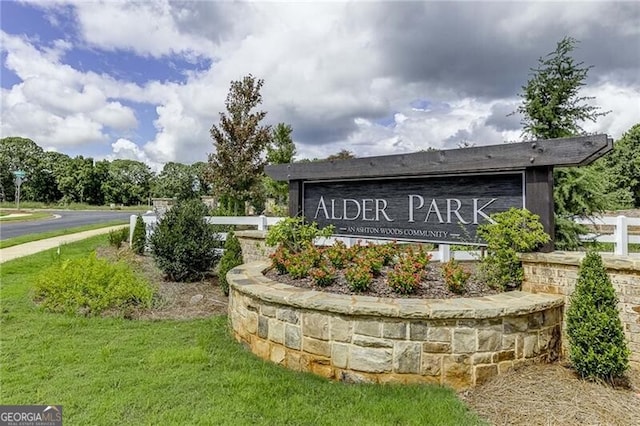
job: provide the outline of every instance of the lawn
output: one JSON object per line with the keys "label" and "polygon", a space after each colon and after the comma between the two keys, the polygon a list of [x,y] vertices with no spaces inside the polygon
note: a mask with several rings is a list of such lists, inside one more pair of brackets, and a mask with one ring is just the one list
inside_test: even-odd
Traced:
{"label": "lawn", "polygon": [[[115,209],[108,205],[94,205],[83,203],[71,203],[65,204],[36,202],[30,201],[20,201],[20,209],[44,209],[67,210],[108,210],[145,211],[152,208],[147,205],[140,205],[128,206],[116,205]],[[5,209],[16,209],[16,202],[0,202],[0,208]]]}
{"label": "lawn", "polygon": [[[483,424],[449,389],[430,386],[398,386],[358,385],[333,382],[308,374],[297,373],[257,359],[229,336],[227,318],[223,316],[194,320],[133,321],[113,318],[81,318],[43,313],[32,304],[29,295],[34,276],[53,260],[53,250],[3,264],[0,273],[0,328],[0,404],[63,404],[64,424],[239,424],[382,425],[386,424],[455,425]],[[106,235],[63,247],[61,257],[80,257],[100,244],[106,244]]]}
{"label": "lawn", "polygon": [[[29,216],[6,217],[0,218],[0,223],[15,222],[19,222],[40,220],[44,219],[53,218],[53,214],[46,212],[29,212]],[[11,214],[11,210],[2,212],[2,216],[7,216]],[[26,213],[22,209],[19,213]]]}

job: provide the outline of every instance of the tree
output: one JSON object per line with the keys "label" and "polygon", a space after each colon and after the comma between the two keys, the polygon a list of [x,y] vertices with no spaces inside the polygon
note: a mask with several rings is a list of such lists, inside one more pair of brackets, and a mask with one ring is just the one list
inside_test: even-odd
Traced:
{"label": "tree", "polygon": [[588,252],[580,266],[575,289],[571,297],[571,301],[567,314],[567,333],[569,340],[570,359],[574,367],[583,378],[591,378],[609,380],[622,376],[628,367],[629,354],[617,305],[618,301],[613,286],[604,266],[600,255],[594,252]]}
{"label": "tree", "polygon": [[[558,42],[555,51],[538,60],[540,66],[531,70],[532,76],[523,88],[522,102],[515,112],[522,114],[523,136],[533,139],[549,139],[566,137],[584,133],[580,123],[588,120],[595,122],[597,118],[608,113],[600,111],[600,108],[589,104],[591,97],[580,96],[579,91],[585,84],[590,66],[583,66],[583,62],[576,63],[571,54],[575,48],[577,41],[569,36]],[[598,167],[585,167],[580,169],[572,168],[555,169],[554,174],[554,193],[556,221],[556,247],[564,249],[573,249],[580,244],[579,234],[586,232],[586,228],[573,222],[573,216],[585,216],[600,212],[609,207],[615,207],[619,205],[607,192],[607,178]]]}
{"label": "tree", "polygon": [[622,136],[622,138],[614,144],[613,152],[609,153],[604,159],[604,167],[610,172],[611,180],[617,190],[627,189],[631,192],[632,202],[635,207],[640,207],[640,123],[638,123]]}
{"label": "tree", "polygon": [[337,153],[330,155],[325,159],[329,161],[334,160],[340,160],[351,159],[355,158],[355,156],[351,151],[344,149],[342,149]]}
{"label": "tree", "polygon": [[598,117],[605,115],[609,112],[602,112],[599,107],[587,104],[593,98],[579,95],[580,88],[584,86],[590,66],[584,67],[582,62],[576,63],[571,55],[578,41],[570,37],[564,37],[557,45],[556,50],[545,57],[538,59],[539,67],[532,69],[532,76],[526,85],[521,88],[525,91],[520,95],[524,100],[516,111],[523,115],[523,133],[531,138],[544,139],[560,138],[585,133],[580,124],[587,120],[595,122]]}
{"label": "tree", "polygon": [[[272,142],[267,148],[267,152],[266,159],[268,164],[286,164],[292,162],[296,152],[296,147],[291,137],[292,127],[283,123],[279,123],[274,129],[272,135]],[[266,196],[274,199],[277,205],[282,206],[287,205],[288,193],[288,182],[278,182],[265,175],[264,182]]]}
{"label": "tree", "polygon": [[157,197],[174,197],[180,200],[184,200],[197,197],[196,187],[197,179],[196,171],[191,166],[174,162],[167,162],[164,166],[154,183],[153,194]]}
{"label": "tree", "polygon": [[261,79],[256,79],[250,74],[239,81],[232,81],[225,103],[227,113],[221,112],[219,125],[213,125],[210,132],[215,148],[215,152],[209,155],[210,179],[217,193],[231,205],[237,215],[242,207],[244,211],[244,202],[248,201],[258,193],[265,162],[263,158],[263,154],[271,139],[270,126],[263,126],[259,123],[266,117],[266,111],[252,111],[263,102],[260,90],[265,82]]}
{"label": "tree", "polygon": [[145,164],[139,161],[124,159],[115,159],[109,165],[108,174],[105,181],[102,184],[102,190],[105,196],[105,201],[109,203],[115,203],[127,205],[132,205],[141,203],[146,201],[150,193],[150,186],[153,175],[149,167]]}
{"label": "tree", "polygon": [[21,188],[21,198],[25,200],[34,200],[34,194],[38,191],[34,191],[32,183],[35,175],[41,171],[40,159],[44,154],[43,149],[30,139],[19,137],[5,137],[0,140],[0,179],[5,199],[11,201],[15,199],[15,177],[12,173],[17,170],[22,170],[26,172],[26,178]]}

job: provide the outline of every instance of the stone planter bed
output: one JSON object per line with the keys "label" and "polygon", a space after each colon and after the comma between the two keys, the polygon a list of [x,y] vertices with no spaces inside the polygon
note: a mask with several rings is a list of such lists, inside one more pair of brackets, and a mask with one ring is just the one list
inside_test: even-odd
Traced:
{"label": "stone planter bed", "polygon": [[555,295],[512,292],[475,298],[437,299],[401,299],[333,294],[300,288],[270,280],[262,274],[270,264],[264,260],[243,264],[229,272],[229,315],[234,336],[258,356],[297,371],[307,371],[329,378],[350,382],[401,383],[433,383],[450,386],[459,390],[466,389],[522,364],[556,359],[560,352],[563,298]]}

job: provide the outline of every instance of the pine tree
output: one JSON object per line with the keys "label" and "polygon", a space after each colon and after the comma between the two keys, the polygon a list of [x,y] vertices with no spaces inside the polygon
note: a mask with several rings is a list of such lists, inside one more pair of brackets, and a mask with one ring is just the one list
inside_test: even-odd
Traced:
{"label": "pine tree", "polygon": [[[582,123],[586,121],[594,121],[609,113],[587,103],[594,98],[580,95],[580,89],[584,86],[591,66],[584,66],[584,62],[576,62],[571,55],[578,41],[570,37],[564,37],[557,45],[555,50],[539,60],[538,68],[531,69],[532,75],[520,95],[522,102],[515,112],[522,114],[523,136],[533,139],[547,139],[560,138],[584,134]],[[575,249],[580,244],[579,235],[587,232],[586,228],[573,222],[573,216],[587,216],[601,212],[608,208],[617,208],[616,200],[608,195],[606,182],[608,182],[606,175],[596,167],[584,167],[580,169],[570,168],[555,169],[554,174],[554,198],[556,205],[556,247],[563,249]],[[579,204],[579,210],[575,211],[571,208]]]}
{"label": "pine tree", "polygon": [[617,298],[610,279],[607,274],[600,255],[594,252],[588,252],[580,266],[575,289],[571,298],[571,303],[567,313],[567,333],[570,345],[570,360],[576,370],[583,378],[602,379],[610,382],[614,379],[622,376],[628,367],[630,353],[627,346],[617,306]]}

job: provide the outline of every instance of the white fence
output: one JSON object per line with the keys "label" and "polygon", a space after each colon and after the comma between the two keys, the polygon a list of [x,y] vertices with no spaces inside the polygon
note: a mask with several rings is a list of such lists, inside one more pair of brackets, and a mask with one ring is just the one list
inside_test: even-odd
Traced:
{"label": "white fence", "polygon": [[636,226],[640,227],[640,218],[628,218],[624,216],[610,217],[604,217],[596,217],[585,219],[577,219],[576,222],[584,225],[607,226],[614,226],[614,233],[595,232],[580,236],[582,241],[594,241],[614,244],[614,255],[628,256],[628,247],[630,243],[636,244],[640,244],[640,235],[629,235],[629,226]]}
{"label": "white fence", "polygon": [[[220,225],[235,225],[254,226],[259,230],[267,230],[268,227],[273,225],[283,219],[282,217],[269,217],[262,215],[258,216],[209,216],[205,217],[208,223]],[[153,228],[158,220],[157,216],[152,213],[141,215],[146,228],[147,238],[153,232]],[[137,218],[137,215],[130,215],[130,223],[129,242],[131,243]],[[221,240],[226,240],[227,233],[218,233]]]}
{"label": "white fence", "polygon": [[[624,256],[628,255],[628,247],[629,243],[640,244],[640,235],[629,235],[628,226],[640,226],[640,218],[628,218],[624,216],[616,217],[596,217],[585,219],[576,219],[577,223],[588,225],[605,226],[614,226],[614,233],[591,233],[581,236],[581,241],[591,241],[614,243],[614,254]],[[220,216],[206,217],[208,223],[222,225],[235,225],[254,226],[259,230],[265,230],[285,218],[279,217],[269,217],[262,215],[258,216]],[[482,255],[481,250],[459,251],[451,251],[449,245],[440,244],[437,251],[430,252],[432,259],[442,262],[446,262],[452,258],[459,260],[478,260]],[[319,241],[321,245],[330,245],[337,240],[341,240],[348,246],[355,245],[360,241],[364,243],[387,243],[389,240],[373,240],[358,238],[332,237]],[[151,232],[158,219],[155,214],[146,214],[142,216],[147,232],[147,237]],[[129,242],[131,242],[137,216],[131,214],[130,221],[130,229]],[[221,240],[226,240],[226,233],[220,233]]]}

